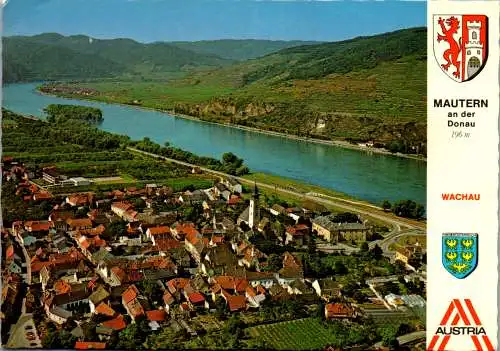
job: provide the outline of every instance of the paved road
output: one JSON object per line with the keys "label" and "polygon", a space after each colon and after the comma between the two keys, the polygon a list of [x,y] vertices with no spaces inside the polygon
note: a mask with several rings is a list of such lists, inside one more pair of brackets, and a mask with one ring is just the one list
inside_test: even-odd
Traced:
{"label": "paved road", "polygon": [[[419,229],[424,230],[427,225],[424,223],[400,218],[380,210],[375,206],[354,201],[340,198],[310,195],[287,189],[281,188],[277,188],[276,186],[259,182],[255,182],[241,177],[231,176],[239,181],[239,182],[247,184],[255,184],[260,187],[311,200],[326,205],[337,207],[347,211],[353,212],[369,216],[373,218],[378,219],[395,226],[399,226],[414,229]],[[202,171],[222,177],[228,177],[231,175],[221,172],[212,170],[204,167],[200,167],[186,162],[176,160],[147,152],[130,147],[127,147],[128,150],[188,167],[199,167]]]}
{"label": "paved road", "polygon": [[386,301],[383,296],[380,295],[380,294],[375,288],[373,284],[368,284],[369,287],[374,293],[377,297],[384,305],[389,311],[392,311],[393,309]]}
{"label": "paved road", "polygon": [[393,230],[386,236],[383,239],[374,241],[369,244],[369,249],[373,249],[375,245],[378,245],[382,250],[385,256],[392,256],[393,252],[389,247],[396,242],[401,238],[405,236],[421,236],[424,240],[426,236],[426,232],[422,230],[416,229],[408,229],[401,231],[401,227],[396,230]]}
{"label": "paved road", "polygon": [[421,236],[425,241],[426,233],[427,232],[422,231],[412,230],[410,231],[406,231],[399,233],[396,234],[388,238],[385,238],[382,242],[380,246],[384,252],[390,252],[390,246],[396,242],[401,238],[407,236]]}

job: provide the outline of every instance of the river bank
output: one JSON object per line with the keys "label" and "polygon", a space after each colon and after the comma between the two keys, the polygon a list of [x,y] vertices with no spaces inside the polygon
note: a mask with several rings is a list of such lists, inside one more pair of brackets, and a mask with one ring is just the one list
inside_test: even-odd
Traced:
{"label": "river bank", "polygon": [[[201,123],[185,118],[165,118],[165,114],[153,109],[139,108],[133,109],[128,105],[101,102],[85,99],[65,99],[37,92],[38,83],[4,85],[4,107],[15,112],[33,116],[43,116],[43,111],[49,104],[69,104],[101,108],[105,120],[97,128],[114,134],[127,135],[133,140],[142,140],[146,137],[160,145],[168,143],[174,147],[205,157],[220,159],[224,153],[231,152],[244,159],[251,172],[270,174],[336,191],[379,206],[385,199],[393,203],[403,199],[412,199],[423,205],[426,201],[426,163],[402,157],[390,157],[385,155],[359,151],[343,147],[333,147],[316,143],[266,135],[262,133],[249,132],[211,123]],[[305,192],[322,192],[311,189]]]}
{"label": "river bank", "polygon": [[426,162],[428,160],[425,157],[416,155],[397,153],[393,153],[385,149],[352,144],[343,140],[326,140],[314,138],[303,137],[291,134],[272,131],[229,123],[216,122],[212,121],[207,121],[197,117],[173,112],[168,110],[138,105],[134,104],[130,104],[98,99],[87,96],[74,95],[70,94],[57,94],[44,92],[40,90],[41,86],[37,86],[36,92],[42,95],[53,96],[66,99],[78,99],[114,105],[124,106],[139,109],[163,113],[170,116],[200,122],[211,124],[267,135],[285,138],[287,139],[305,142],[325,145],[339,147],[364,152],[369,154],[371,153],[417,160]]}

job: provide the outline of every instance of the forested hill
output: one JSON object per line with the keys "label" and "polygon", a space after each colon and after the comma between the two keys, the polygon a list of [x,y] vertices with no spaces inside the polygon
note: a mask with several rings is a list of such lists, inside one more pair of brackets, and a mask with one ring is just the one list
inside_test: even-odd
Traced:
{"label": "forested hill", "polygon": [[117,77],[127,79],[142,78],[151,79],[172,78],[193,70],[203,70],[223,67],[239,61],[262,56],[290,47],[317,43],[305,41],[238,40],[220,40],[189,42],[158,42],[146,44],[129,39],[97,39],[82,35],[64,36],[57,33],[44,33],[33,36],[16,36],[3,38],[3,57],[4,61],[3,72],[5,82],[48,80],[61,80],[103,78]]}
{"label": "forested hill", "polygon": [[196,52],[204,54],[213,54],[223,58],[241,61],[261,57],[280,50],[293,47],[307,45],[317,44],[320,42],[312,41],[301,41],[297,40],[291,41],[272,40],[244,39],[222,39],[220,40],[210,40],[189,42],[185,41],[171,42],[173,45]]}
{"label": "forested hill", "polygon": [[310,79],[320,78],[332,74],[342,74],[363,69],[371,69],[383,62],[393,61],[406,56],[414,55],[425,59],[427,50],[426,37],[426,27],[401,30],[368,37],[360,37],[344,41],[301,46],[284,49],[261,59],[262,63],[265,63],[264,67],[250,72],[246,75],[246,81],[248,82],[264,78],[297,79]]}
{"label": "forested hill", "polygon": [[184,72],[194,68],[216,68],[231,64],[231,60],[224,59],[212,54],[202,54],[165,43],[143,44],[130,39],[114,39],[106,40],[94,39],[84,35],[70,36],[64,36],[54,33],[47,33],[29,37],[25,36],[3,37],[4,82],[45,80],[101,78],[121,76],[134,77],[162,77],[163,74]]}

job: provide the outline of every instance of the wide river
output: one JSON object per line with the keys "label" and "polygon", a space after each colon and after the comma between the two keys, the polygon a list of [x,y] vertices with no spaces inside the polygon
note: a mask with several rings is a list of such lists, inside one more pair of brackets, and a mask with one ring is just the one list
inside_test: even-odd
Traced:
{"label": "wide river", "polygon": [[104,121],[101,126],[103,130],[127,135],[134,139],[141,139],[146,136],[161,144],[167,141],[173,145],[200,155],[220,158],[224,152],[230,151],[243,158],[252,171],[263,172],[299,180],[333,189],[379,205],[385,199],[392,201],[404,199],[412,199],[425,205],[426,197],[426,162],[387,155],[373,154],[338,147],[295,140],[185,119],[158,112],[125,106],[78,100],[71,100],[38,94],[35,90],[36,84],[12,84],[3,87],[3,107],[19,113],[43,116],[42,109],[48,105],[56,103],[75,104],[97,107],[103,110]]}

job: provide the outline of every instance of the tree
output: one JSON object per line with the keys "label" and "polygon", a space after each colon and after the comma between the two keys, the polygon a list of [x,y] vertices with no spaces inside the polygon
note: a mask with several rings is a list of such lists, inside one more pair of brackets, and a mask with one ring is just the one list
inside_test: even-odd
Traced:
{"label": "tree", "polygon": [[115,221],[108,224],[107,224],[104,232],[102,236],[105,240],[110,240],[122,236],[126,233],[127,227],[127,223],[122,220],[118,220],[120,221]]}
{"label": "tree", "polygon": [[382,207],[384,211],[388,211],[390,210],[392,206],[390,202],[388,200],[384,200],[382,203]]}
{"label": "tree", "polygon": [[362,253],[366,253],[369,252],[369,246],[368,242],[363,242],[361,245],[360,250]]}
{"label": "tree", "polygon": [[373,258],[377,260],[378,260],[382,257],[383,253],[383,251],[377,243],[371,251],[370,249],[370,253]]}
{"label": "tree", "polygon": [[226,304],[223,298],[217,298],[215,301],[215,315],[217,319],[222,320],[226,319],[227,315]]}
{"label": "tree", "polygon": [[267,268],[271,271],[275,272],[280,270],[282,267],[282,259],[280,255],[273,253],[269,255],[267,262]]}
{"label": "tree", "polygon": [[88,206],[83,206],[77,209],[75,216],[77,218],[86,218],[89,211],[90,210]]}
{"label": "tree", "polygon": [[400,275],[398,274],[404,274],[406,272],[406,268],[405,264],[401,261],[397,260],[394,264],[394,274]]}
{"label": "tree", "polygon": [[392,210],[395,215],[402,217],[414,219],[418,219],[422,218],[425,212],[425,209],[423,205],[419,204],[412,200],[403,200],[394,204]]}
{"label": "tree", "polygon": [[145,209],[146,207],[146,201],[141,198],[137,198],[132,201],[135,209],[137,211],[141,211]]}
{"label": "tree", "polygon": [[342,262],[338,261],[336,261],[333,269],[335,274],[340,275],[344,275],[348,273],[348,269],[347,268]]}
{"label": "tree", "polygon": [[119,335],[119,339],[117,347],[120,349],[133,350],[145,350],[144,346],[143,344],[147,337],[150,333],[150,329],[148,323],[146,319],[141,319],[133,323],[129,324],[125,329],[121,331]]}
{"label": "tree", "polygon": [[[383,327],[379,329],[379,333],[382,339],[383,346],[394,347],[398,341],[397,340],[397,328],[393,325],[389,325]],[[399,342],[398,345],[399,347]]]}
{"label": "tree", "polygon": [[224,326],[223,331],[226,335],[235,335],[239,337],[240,337],[242,333],[242,329],[246,326],[245,325],[238,314],[233,314],[227,321]]}
{"label": "tree", "polygon": [[72,349],[77,339],[69,332],[64,329],[60,331],[54,330],[48,330],[46,334],[42,340],[42,347],[49,349]]}
{"label": "tree", "polygon": [[238,159],[237,156],[230,152],[228,152],[223,154],[222,159],[224,163],[231,164],[235,163]]}
{"label": "tree", "polygon": [[[181,330],[177,331],[169,327],[164,327],[160,332],[156,334],[144,335],[145,342],[143,342],[145,349],[150,350],[178,350],[183,348],[182,343],[187,339],[187,335],[185,330],[183,327]],[[121,344],[119,342],[118,346]]]}

